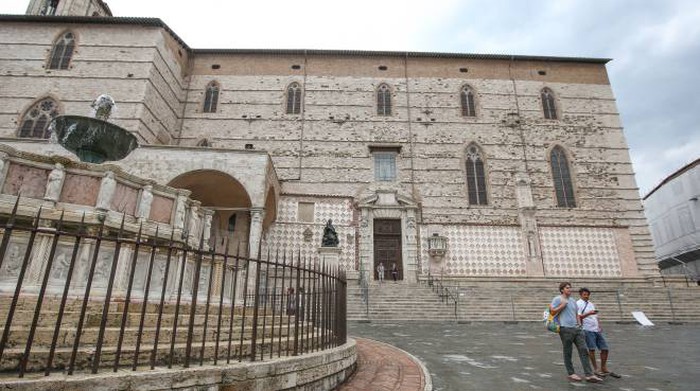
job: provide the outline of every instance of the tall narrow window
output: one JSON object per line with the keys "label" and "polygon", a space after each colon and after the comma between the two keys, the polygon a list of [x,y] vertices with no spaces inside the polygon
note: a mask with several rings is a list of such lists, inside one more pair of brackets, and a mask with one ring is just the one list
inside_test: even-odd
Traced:
{"label": "tall narrow window", "polygon": [[392,115],[391,90],[385,83],[379,86],[377,93],[377,114],[381,116],[388,116]]}
{"label": "tall narrow window", "polygon": [[48,127],[51,120],[59,115],[57,103],[50,98],[46,98],[39,101],[26,112],[21,122],[21,125],[19,131],[19,137],[24,138],[41,138],[45,139],[49,138],[50,134]]}
{"label": "tall narrow window", "polygon": [[375,169],[375,179],[378,181],[394,181],[396,178],[396,152],[390,152],[375,152],[373,153]]}
{"label": "tall narrow window", "polygon": [[216,112],[218,103],[219,95],[219,91],[220,89],[218,83],[212,81],[207,85],[205,93],[205,97],[204,101],[203,112],[208,113],[212,113]]}
{"label": "tall narrow window", "polygon": [[466,163],[466,175],[468,191],[469,203],[473,205],[488,205],[485,177],[484,165],[481,153],[479,149],[476,145],[471,145],[467,148]]}
{"label": "tall narrow window", "polygon": [[569,208],[577,206],[576,205],[570,171],[566,155],[563,149],[557,146],[551,151],[550,160],[554,185],[555,189],[558,207],[567,207]]}
{"label": "tall narrow window", "polygon": [[295,82],[289,85],[287,89],[287,97],[286,114],[300,114],[301,110],[301,88],[299,84]]}
{"label": "tall narrow window", "polygon": [[554,94],[548,88],[544,88],[541,92],[541,98],[544,115],[545,119],[557,119],[557,112],[555,102]]}
{"label": "tall narrow window", "polygon": [[73,32],[66,32],[55,41],[49,59],[48,69],[68,69],[75,47],[75,40]]}
{"label": "tall narrow window", "polygon": [[463,86],[461,93],[461,100],[462,116],[468,117],[472,117],[476,116],[475,105],[475,101],[474,94],[472,90],[469,86]]}

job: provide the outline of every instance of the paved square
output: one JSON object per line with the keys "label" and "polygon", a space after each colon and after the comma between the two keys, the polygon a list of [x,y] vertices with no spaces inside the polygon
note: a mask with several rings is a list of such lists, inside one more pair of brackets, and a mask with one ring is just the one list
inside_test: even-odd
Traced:
{"label": "paved square", "polygon": [[[381,324],[349,323],[349,335],[374,339],[395,345],[422,360],[430,372],[435,391],[500,390],[572,390],[581,389],[639,391],[700,390],[700,373],[697,369],[700,362],[700,325],[689,323],[681,326],[662,324],[649,328],[628,324],[602,324],[610,346],[609,369],[623,375],[621,379],[606,378],[603,384],[571,383],[567,382],[562,356],[561,343],[558,336],[545,330],[540,322],[512,324],[496,322],[467,324],[413,323]],[[575,354],[574,363],[577,373],[582,374],[581,364]]]}

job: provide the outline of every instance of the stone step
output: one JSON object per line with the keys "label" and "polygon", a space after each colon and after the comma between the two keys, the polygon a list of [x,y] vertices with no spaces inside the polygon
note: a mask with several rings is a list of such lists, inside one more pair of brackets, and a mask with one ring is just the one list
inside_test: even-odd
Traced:
{"label": "stone step", "polygon": [[[279,355],[285,356],[293,354],[294,336],[283,337],[281,343],[279,339],[266,339],[263,344],[262,338],[257,340],[256,347],[256,356],[259,361],[261,353],[264,359],[269,359],[271,352],[274,359]],[[192,365],[198,364],[201,356],[205,362],[214,360],[215,355],[220,360],[226,361],[228,353],[228,342],[219,343],[217,352],[216,342],[206,342],[203,351],[201,341],[197,341],[191,345],[190,358]],[[0,371],[8,371],[17,372],[19,368],[20,358],[25,350],[18,348],[5,349],[0,366]],[[49,350],[44,348],[32,349],[27,366],[27,372],[45,371]],[[95,347],[81,347],[77,352],[75,363],[75,371],[89,370],[95,357]],[[70,360],[72,349],[66,348],[56,349],[52,366],[52,370],[60,370],[68,367]],[[231,356],[235,362],[240,355],[246,362],[251,352],[251,340],[244,340],[242,345],[239,341],[233,341],[231,348]],[[170,361],[170,341],[163,341],[158,345],[155,360],[155,366],[166,366]],[[116,359],[116,346],[103,346],[99,366],[103,368],[112,367]],[[120,356],[120,367],[131,366],[136,352],[136,345],[123,345]],[[312,351],[317,349],[320,338],[309,335],[301,335],[299,339],[299,344],[306,351]],[[187,343],[176,343],[173,358],[173,365],[181,365],[185,360]],[[146,365],[150,362],[153,345],[141,345],[139,350],[138,361],[139,365]]]}
{"label": "stone step", "polygon": [[[11,327],[7,347],[18,347],[26,345],[30,329],[26,327]],[[54,327],[38,327],[35,331],[32,347],[50,347],[54,332]],[[72,347],[76,337],[76,329],[60,329],[57,342],[57,347]],[[99,332],[99,328],[87,328],[82,331],[80,340],[81,346],[95,346]],[[117,346],[120,332],[120,328],[111,327],[105,328],[103,346]],[[138,337],[138,328],[131,327],[124,330],[123,339],[123,344],[136,344]],[[155,339],[156,327],[145,327],[141,333],[141,340],[143,344],[152,344]],[[279,323],[275,323],[274,331],[276,335],[280,333],[287,334],[287,324],[291,325],[289,329],[293,332],[294,326],[294,320],[290,319],[289,323],[285,320],[280,328]],[[160,329],[159,340],[171,341],[173,327],[163,325]],[[207,341],[215,341],[217,337],[217,324],[213,323],[207,326],[206,337]],[[183,342],[187,341],[188,327],[177,327],[176,342]],[[272,323],[267,321],[264,325],[261,320],[257,328],[259,337],[263,332],[269,335],[272,331]],[[203,340],[204,326],[193,327],[193,339],[199,341]],[[241,322],[234,322],[232,333],[234,340],[239,340],[241,333]],[[228,339],[230,324],[221,324],[221,339]],[[253,326],[247,324],[243,331],[244,338],[251,338]],[[303,322],[304,328],[311,327],[310,323]]]}
{"label": "stone step", "polygon": [[[639,310],[645,312],[651,319],[665,320],[700,321],[700,290],[696,287],[684,288],[680,287],[668,288],[649,287],[649,284],[630,287],[611,282],[598,285],[587,284],[593,291],[593,301],[606,321],[631,320],[631,311]],[[462,320],[484,321],[497,320],[539,321],[542,317],[542,313],[556,293],[551,284],[546,285],[542,284],[542,289],[532,289],[534,285],[526,282],[521,286],[510,284],[506,287],[480,285],[462,286],[457,291],[453,290],[458,296],[458,318]],[[366,303],[362,300],[364,292],[359,286],[349,285],[348,300],[348,319],[367,320],[368,312],[370,320],[389,318],[395,320],[409,318],[413,320],[438,319],[454,317],[454,302],[449,298],[441,300],[429,287],[421,286],[413,288],[389,283],[379,286],[370,286],[367,291],[369,295],[369,312]],[[669,302],[669,291],[672,297]]]}
{"label": "stone step", "polygon": [[[20,310],[15,312],[13,319],[12,326],[27,326],[32,323],[34,315],[34,311],[28,310]],[[211,309],[208,316],[205,315],[204,308],[200,308],[194,317],[194,325],[202,325],[205,321],[217,323],[218,319],[218,307],[215,311]],[[53,327],[58,316],[58,312],[49,310],[42,310],[38,319],[38,324]],[[77,327],[81,313],[72,311],[63,313],[62,323],[62,327]],[[102,312],[96,313],[89,313],[85,314],[84,327],[99,326],[102,320]],[[111,312],[107,314],[107,327],[120,327],[123,315],[121,312]],[[138,326],[141,320],[141,313],[130,311],[127,315],[126,326]],[[158,313],[146,313],[143,317],[145,327],[153,327],[157,324],[158,318]],[[178,324],[188,324],[190,315],[189,312],[181,312],[178,316]],[[172,324],[174,315],[165,313],[161,315],[161,323],[168,323]],[[230,308],[228,308],[221,314],[222,322],[228,321],[230,317]],[[234,313],[234,319],[238,318],[242,318],[244,312],[237,307]],[[247,308],[246,313],[246,319],[250,319],[253,312],[253,308]],[[267,317],[275,316],[279,317],[279,311],[273,314],[268,308]],[[260,308],[258,315],[261,318],[265,316]]]}

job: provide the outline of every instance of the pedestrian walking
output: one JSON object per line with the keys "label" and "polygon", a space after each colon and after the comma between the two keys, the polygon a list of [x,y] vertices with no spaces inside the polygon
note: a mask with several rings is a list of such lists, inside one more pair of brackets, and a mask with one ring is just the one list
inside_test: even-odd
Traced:
{"label": "pedestrian walking", "polygon": [[580,376],[575,373],[572,358],[573,345],[576,346],[585,375],[585,380],[594,383],[599,383],[603,380],[594,374],[590,363],[583,331],[580,327],[578,313],[578,308],[576,303],[571,297],[571,284],[568,282],[562,282],[559,286],[560,295],[554,297],[550,305],[550,312],[559,319],[560,327],[559,335],[562,343],[564,364],[568,374],[567,378],[571,381],[579,382],[583,380]]}
{"label": "pedestrian walking", "polygon": [[376,270],[378,278],[377,278],[380,283],[384,283],[385,269],[383,262],[380,262],[378,266],[377,265]]}
{"label": "pedestrian walking", "polygon": [[[581,320],[589,356],[594,372],[597,376],[604,377],[610,375],[611,377],[620,378],[619,374],[609,371],[607,367],[607,363],[609,352],[609,348],[598,319],[598,311],[596,307],[590,300],[591,291],[587,288],[583,287],[579,291],[580,298],[577,302],[578,314]],[[600,350],[600,371],[596,361],[596,350]]]}

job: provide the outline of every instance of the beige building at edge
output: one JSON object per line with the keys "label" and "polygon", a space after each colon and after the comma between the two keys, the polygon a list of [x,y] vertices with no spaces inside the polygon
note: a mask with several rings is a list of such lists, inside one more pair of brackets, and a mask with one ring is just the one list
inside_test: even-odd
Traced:
{"label": "beige building at edge", "polygon": [[[604,279],[657,278],[659,274],[624,135],[604,59],[438,53],[301,50],[192,49],[159,19],[114,17],[102,0],[31,1],[26,15],[0,15],[0,142],[18,150],[51,155],[73,156],[50,141],[46,127],[51,117],[63,114],[87,115],[92,101],[100,94],[112,95],[118,106],[110,120],[136,135],[141,147],[116,165],[128,173],[192,192],[192,197],[214,211],[212,244],[257,255],[285,251],[312,258],[324,257],[351,271],[374,270],[378,262],[399,267],[399,278],[411,284],[431,273],[459,279],[482,278],[497,280],[552,277]],[[323,227],[330,218],[340,238],[338,249],[320,248]]]}

